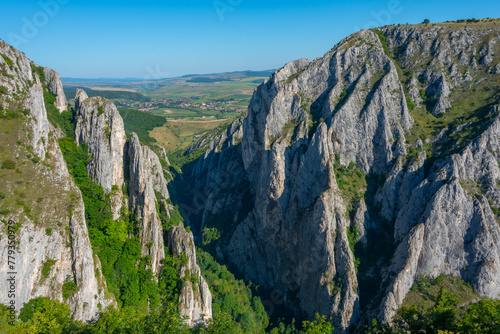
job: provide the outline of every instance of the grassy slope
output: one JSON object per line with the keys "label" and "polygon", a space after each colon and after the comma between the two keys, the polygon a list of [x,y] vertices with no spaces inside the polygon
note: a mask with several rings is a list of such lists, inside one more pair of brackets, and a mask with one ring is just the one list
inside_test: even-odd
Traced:
{"label": "grassy slope", "polygon": [[[0,119],[0,162],[3,166],[0,170],[0,198],[6,197],[0,200],[0,218],[4,219],[22,212],[39,227],[57,229],[61,226],[69,226],[69,217],[68,204],[77,199],[59,181],[53,180],[46,175],[47,171],[53,168],[50,153],[43,159],[38,159],[33,153],[29,144],[30,129],[26,122],[26,118],[18,111],[18,118],[12,119]],[[15,165],[4,164],[10,160]],[[51,136],[50,141],[54,143],[55,139]],[[62,228],[59,233],[64,233]],[[48,182],[51,186],[47,187]]]}
{"label": "grassy slope", "polygon": [[402,307],[408,307],[416,305],[425,310],[430,309],[434,304],[441,288],[444,287],[446,291],[455,295],[459,304],[458,315],[462,315],[469,304],[477,302],[482,298],[475,292],[470,285],[463,280],[459,278],[447,275],[443,275],[435,279],[431,279],[421,276],[417,279],[412,288],[403,301]]}

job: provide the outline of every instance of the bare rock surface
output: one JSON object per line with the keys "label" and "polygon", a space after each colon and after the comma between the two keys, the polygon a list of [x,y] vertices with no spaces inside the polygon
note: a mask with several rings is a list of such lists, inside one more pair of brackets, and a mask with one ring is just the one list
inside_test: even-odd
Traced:
{"label": "bare rock surface", "polygon": [[[316,312],[327,315],[338,333],[347,332],[350,326],[375,317],[388,323],[419,275],[434,277],[444,274],[460,277],[470,282],[481,295],[498,299],[500,292],[500,229],[493,209],[500,207],[499,167],[500,155],[499,108],[486,105],[482,121],[446,125],[427,138],[414,137],[421,123],[412,110],[434,117],[448,113],[470,89],[482,89],[481,82],[494,82],[498,59],[498,26],[481,24],[474,28],[457,25],[390,26],[377,31],[364,30],[344,39],[323,57],[311,61],[303,59],[288,63],[257,88],[252,98],[248,113],[235,121],[225,130],[200,139],[192,148],[207,149],[190,170],[189,181],[195,191],[193,204],[201,213],[191,215],[191,224],[200,230],[205,226],[223,229],[223,235],[217,246],[217,257],[235,266],[244,277],[268,289],[282,292],[284,306],[296,313],[312,319]],[[367,187],[361,195],[365,198],[353,201],[335,174],[339,164],[345,168],[356,166],[366,176]],[[379,240],[385,240],[387,251],[375,260],[361,257],[363,272],[356,273],[356,257],[362,256],[348,243],[353,240],[370,248]],[[380,287],[379,298],[367,292],[367,281]],[[440,148],[450,145],[448,152]],[[358,238],[351,237],[354,229]]]}
{"label": "bare rock surface", "polygon": [[[7,75],[0,76],[1,85],[8,88],[8,92],[1,97],[3,107],[20,108],[26,110],[26,121],[18,123],[11,131],[16,131],[19,138],[29,144],[34,155],[47,164],[29,162],[32,166],[23,167],[19,174],[20,183],[9,177],[4,185],[8,196],[13,197],[19,192],[19,184],[26,184],[25,195],[25,208],[11,208],[7,214],[0,216],[5,223],[0,226],[2,241],[9,239],[8,220],[18,224],[15,236],[16,292],[15,302],[18,309],[31,299],[42,296],[66,302],[70,307],[72,314],[76,319],[87,321],[94,319],[101,308],[116,305],[114,298],[107,293],[106,283],[101,273],[99,260],[93,253],[88,234],[84,212],[84,205],[80,191],[69,174],[56,138],[53,134],[55,128],[48,122],[42,84],[37,74],[31,71],[33,64],[21,53],[0,40],[0,53],[10,59],[14,65],[8,66]],[[2,261],[0,273],[0,303],[7,304],[9,287],[7,281],[9,270],[7,261]],[[67,299],[63,299],[62,288],[64,283],[74,282],[78,288]],[[3,142],[9,149],[9,153],[22,159],[26,155],[21,146],[14,146]],[[39,211],[36,217],[27,208],[36,202],[30,197],[38,195]],[[54,87],[62,87],[59,76],[54,74],[50,79]],[[0,249],[0,255],[7,259],[9,250],[5,241]],[[24,178],[23,173],[30,173],[29,179]],[[18,99],[22,92],[26,92],[23,99]],[[51,70],[45,72],[51,74]]]}

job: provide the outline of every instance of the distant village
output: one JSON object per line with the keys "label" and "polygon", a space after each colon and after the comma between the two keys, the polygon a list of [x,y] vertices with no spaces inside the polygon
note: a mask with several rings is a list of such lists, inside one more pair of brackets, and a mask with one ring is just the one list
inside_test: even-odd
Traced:
{"label": "distant village", "polygon": [[[194,103],[190,100],[186,99],[170,100],[163,99],[160,99],[147,102],[141,102],[137,101],[125,100],[116,101],[116,104],[121,107],[127,107],[134,108],[140,111],[147,112],[152,112],[150,111],[166,108],[186,108],[184,109],[195,108],[205,110],[210,110],[219,111],[223,113],[228,112],[237,112],[241,113],[246,111],[246,109],[238,109],[228,108],[226,105],[237,102],[234,100],[225,100],[215,101],[207,103]],[[208,118],[215,118],[213,117],[207,117]]]}

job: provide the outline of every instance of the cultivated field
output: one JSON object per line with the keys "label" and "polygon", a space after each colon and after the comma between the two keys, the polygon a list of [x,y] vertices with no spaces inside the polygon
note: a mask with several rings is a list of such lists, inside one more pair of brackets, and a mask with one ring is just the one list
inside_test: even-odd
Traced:
{"label": "cultivated field", "polygon": [[178,148],[187,148],[195,137],[215,128],[219,125],[229,120],[169,120],[164,126],[156,128],[149,133],[151,137],[155,138],[159,144],[167,150],[172,150]]}

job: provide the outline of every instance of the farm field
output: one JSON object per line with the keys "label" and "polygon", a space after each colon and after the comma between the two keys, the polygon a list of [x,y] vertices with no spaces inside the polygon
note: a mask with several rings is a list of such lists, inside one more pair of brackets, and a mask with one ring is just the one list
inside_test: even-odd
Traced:
{"label": "farm field", "polygon": [[203,121],[199,120],[169,120],[161,127],[157,127],[150,131],[149,135],[156,140],[158,144],[162,146],[168,151],[180,148],[182,149],[188,147],[195,137],[215,128],[219,125],[229,121],[227,120],[207,120]]}
{"label": "farm field", "polygon": [[238,112],[222,112],[214,110],[210,110],[195,108],[173,108],[169,107],[150,111],[151,114],[162,116],[170,120],[178,120],[183,118],[193,120],[201,120],[201,118],[207,118],[208,121],[212,118],[223,119],[228,119],[237,117],[241,114]]}

